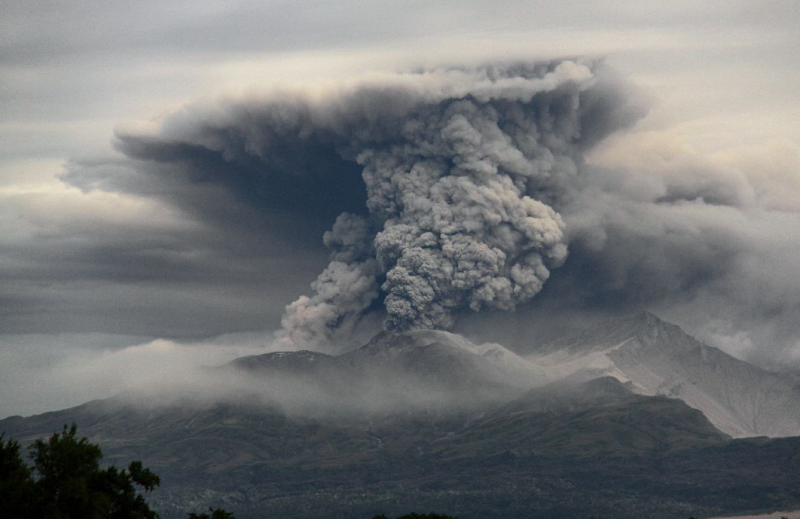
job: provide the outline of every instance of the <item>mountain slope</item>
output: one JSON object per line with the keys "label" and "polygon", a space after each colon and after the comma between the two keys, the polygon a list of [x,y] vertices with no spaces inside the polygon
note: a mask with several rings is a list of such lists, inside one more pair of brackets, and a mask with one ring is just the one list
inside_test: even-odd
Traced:
{"label": "mountain slope", "polygon": [[552,379],[587,380],[602,376],[610,376],[630,384],[634,391],[647,395],[664,395],[682,400],[692,407],[701,410],[717,428],[735,437],[760,436],[782,437],[800,435],[800,388],[793,377],[767,371],[730,356],[720,350],[701,343],[684,332],[677,326],[666,323],[649,313],[645,312],[633,316],[610,321],[591,329],[543,347],[526,359],[547,369]]}
{"label": "mountain slope", "polygon": [[191,405],[132,404],[126,399],[95,401],[76,408],[28,418],[0,420],[0,430],[25,442],[60,429],[61,424],[78,421],[81,432],[101,444],[107,459],[120,465],[131,459],[140,459],[162,477],[163,485],[151,498],[165,519],[184,517],[199,504],[224,507],[242,518],[369,517],[383,512],[393,516],[414,510],[442,510],[464,517],[505,518],[584,518],[592,516],[673,518],[751,510],[757,508],[795,506],[800,502],[800,462],[792,458],[800,449],[800,440],[731,440],[713,428],[701,413],[674,399],[636,395],[616,380],[605,378],[574,386],[551,385],[525,394],[505,404],[452,411],[405,412],[361,417],[329,416],[322,418],[291,414],[258,403],[234,402]]}
{"label": "mountain slope", "polygon": [[[724,443],[729,437],[715,428],[700,411],[690,408],[680,401],[660,396],[651,397],[635,394],[614,378],[605,377],[576,385],[558,383],[529,391],[519,398],[497,409],[473,425],[470,431],[462,433],[461,445],[474,441],[494,446],[500,451],[508,448],[508,443],[515,443],[518,450],[544,455],[594,456],[612,453],[614,457],[652,455],[687,448],[695,448]],[[500,446],[489,438],[504,438],[504,443]]]}

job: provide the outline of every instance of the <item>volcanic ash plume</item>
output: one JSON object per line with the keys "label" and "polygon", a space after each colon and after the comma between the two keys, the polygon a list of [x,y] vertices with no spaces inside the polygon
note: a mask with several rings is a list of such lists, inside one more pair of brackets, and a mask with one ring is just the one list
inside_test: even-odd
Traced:
{"label": "volcanic ash plume", "polygon": [[597,82],[590,63],[567,61],[540,65],[440,71],[398,76],[377,84],[365,85],[327,101],[310,102],[302,107],[308,118],[303,129],[335,143],[338,154],[361,165],[367,192],[368,217],[342,214],[324,240],[332,252],[330,264],[312,285],[313,295],[300,298],[286,308],[280,340],[299,347],[321,347],[341,328],[348,329],[377,297],[385,297],[386,328],[395,331],[452,327],[456,310],[463,308],[512,310],[538,293],[554,268],[560,266],[567,256],[563,219],[537,193],[555,198],[565,179],[575,174],[579,163],[583,95]]}
{"label": "volcanic ash plume", "polygon": [[372,244],[373,235],[369,231],[369,224],[365,219],[355,215],[344,213],[337,218],[332,230],[324,234],[324,243],[332,250],[330,263],[312,284],[313,296],[302,296],[288,306],[282,320],[282,330],[278,340],[286,347],[311,346],[324,346],[334,330],[343,331],[356,323],[355,318],[365,310],[378,295],[378,278],[380,271],[374,255]]}

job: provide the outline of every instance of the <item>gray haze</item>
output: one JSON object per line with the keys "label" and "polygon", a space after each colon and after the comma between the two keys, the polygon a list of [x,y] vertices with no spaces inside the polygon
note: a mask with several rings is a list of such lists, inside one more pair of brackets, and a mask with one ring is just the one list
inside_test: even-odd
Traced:
{"label": "gray haze", "polygon": [[[646,306],[725,351],[775,367],[796,369],[799,355],[800,135],[798,4],[790,1],[677,2],[645,8],[641,2],[597,1],[566,5],[543,2],[306,2],[170,2],[47,2],[11,0],[0,5],[0,395],[0,415],[48,410],[112,392],[123,371],[141,377],[153,366],[184,366],[229,360],[234,354],[292,345],[296,339],[324,347],[333,332],[367,337],[385,321],[395,328],[450,327],[522,348],[581,324]],[[524,94],[486,94],[481,73],[495,81],[544,79],[543,64],[563,56],[592,72]],[[494,203],[525,211],[550,233],[499,244]],[[463,196],[450,222],[465,226],[451,243],[442,240],[440,222],[425,222],[435,183],[442,200]],[[415,168],[425,180],[416,213],[391,206],[417,192],[390,179]],[[440,276],[451,257],[438,251],[468,249],[470,267]],[[523,109],[541,110],[552,107],[552,129]],[[479,205],[490,208],[479,227],[470,220]],[[412,111],[416,133],[398,128]],[[476,205],[476,194],[487,189],[497,196]],[[524,134],[532,122],[538,132],[528,142]]]}

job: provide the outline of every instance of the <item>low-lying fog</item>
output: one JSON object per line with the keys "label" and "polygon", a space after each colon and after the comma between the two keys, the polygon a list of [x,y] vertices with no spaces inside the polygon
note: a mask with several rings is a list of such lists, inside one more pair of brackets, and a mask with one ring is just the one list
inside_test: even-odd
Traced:
{"label": "low-lying fog", "polygon": [[[7,387],[12,388],[0,401],[0,418],[15,414],[31,415],[75,406],[91,400],[113,397],[121,401],[147,406],[234,403],[256,404],[279,408],[285,411],[309,414],[390,412],[399,409],[437,409],[459,407],[515,395],[519,387],[506,384],[498,373],[488,373],[483,385],[456,371],[439,376],[429,371],[430,359],[422,358],[424,374],[418,377],[414,367],[381,367],[362,362],[339,363],[325,362],[323,368],[305,372],[274,370],[230,364],[234,359],[276,351],[267,337],[255,334],[239,334],[193,343],[182,343],[161,339],[121,346],[117,342],[115,350],[101,347],[108,338],[104,336],[94,337],[94,342],[78,344],[69,337],[58,337],[63,347],[53,348],[46,340],[34,345],[21,343],[12,351],[11,360],[24,368],[5,374]],[[334,357],[319,354],[323,361],[332,361]],[[13,352],[22,348],[27,350],[14,358]],[[31,360],[30,350],[35,348],[39,354]],[[351,349],[364,344],[360,342],[352,344]]]}

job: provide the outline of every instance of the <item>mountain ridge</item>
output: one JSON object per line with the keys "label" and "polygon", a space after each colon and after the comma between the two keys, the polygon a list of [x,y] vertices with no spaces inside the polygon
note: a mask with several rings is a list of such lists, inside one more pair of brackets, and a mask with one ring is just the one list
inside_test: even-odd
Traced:
{"label": "mountain ridge", "polygon": [[600,376],[611,376],[631,384],[635,391],[647,395],[664,395],[681,399],[691,406],[704,412],[716,427],[735,437],[764,436],[776,437],[800,435],[800,392],[793,377],[763,369],[731,356],[719,349],[702,343],[684,332],[679,326],[665,322],[650,312],[641,312],[633,316],[607,321],[587,330],[558,340],[525,357],[529,361],[544,367],[555,377],[585,380]]}
{"label": "mountain ridge", "polygon": [[651,312],[642,311],[631,315],[606,321],[548,344],[540,345],[530,354],[521,356],[496,343],[474,344],[462,336],[442,331],[426,330],[397,334],[382,331],[361,347],[336,356],[313,352],[271,353],[235,361],[229,366],[253,373],[287,373],[312,380],[326,377],[329,385],[336,386],[336,378],[390,380],[399,372],[406,380],[416,380],[420,388],[457,395],[472,386],[485,388],[485,398],[492,399],[501,394],[522,391],[560,381],[578,384],[597,378],[610,376],[630,385],[632,390],[643,395],[662,395],[678,399],[703,412],[717,428],[734,437],[768,436],[779,437],[800,435],[800,386],[792,375],[772,372],[750,364],[693,338],[676,325],[664,321]]}

